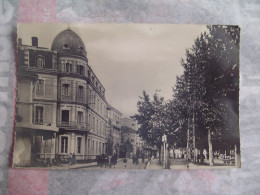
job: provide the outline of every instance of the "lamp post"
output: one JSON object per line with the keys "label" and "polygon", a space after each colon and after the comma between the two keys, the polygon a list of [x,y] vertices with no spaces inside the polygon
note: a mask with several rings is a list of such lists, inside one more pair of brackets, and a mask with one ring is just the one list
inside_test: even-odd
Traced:
{"label": "lamp post", "polygon": [[165,134],[162,136],[163,150],[163,168],[166,168],[166,149],[167,137]]}

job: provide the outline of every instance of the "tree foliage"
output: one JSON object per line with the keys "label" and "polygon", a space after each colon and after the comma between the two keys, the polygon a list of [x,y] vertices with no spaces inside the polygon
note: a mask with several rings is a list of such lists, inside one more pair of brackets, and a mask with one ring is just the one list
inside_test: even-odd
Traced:
{"label": "tree foliage", "polygon": [[238,124],[239,108],[239,42],[240,28],[237,26],[226,26],[214,25],[208,27],[208,31],[203,33],[195,40],[194,44],[191,48],[186,50],[186,58],[181,60],[181,65],[184,70],[183,74],[177,77],[175,86],[173,88],[173,96],[172,100],[165,102],[156,92],[152,99],[148,95],[145,91],[137,104],[138,108],[138,113],[134,115],[140,125],[139,132],[140,136],[149,144],[159,146],[162,134],[167,134],[169,145],[176,147],[185,147],[187,140],[187,134],[188,122],[194,119],[193,123],[196,130],[196,143],[198,148],[204,148],[208,147],[208,143],[207,136],[210,129],[210,132],[214,148],[218,149],[230,147],[235,144],[239,146],[239,128]]}

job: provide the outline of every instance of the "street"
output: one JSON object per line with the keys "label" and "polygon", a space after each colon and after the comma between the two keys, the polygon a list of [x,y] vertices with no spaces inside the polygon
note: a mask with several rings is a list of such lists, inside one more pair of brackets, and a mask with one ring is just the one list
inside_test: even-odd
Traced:
{"label": "street", "polygon": [[118,159],[117,163],[114,168],[114,166],[111,167],[111,168],[103,166],[102,168],[99,166],[92,166],[83,168],[79,168],[79,169],[86,170],[94,169],[97,170],[112,169],[145,169],[145,164],[146,166],[145,162],[147,162],[147,160],[145,160],[144,164],[143,162],[142,164],[142,160],[143,159],[139,158],[139,164],[133,164],[133,160],[129,158],[127,158],[127,159],[126,167],[124,163],[123,164],[123,159]]}

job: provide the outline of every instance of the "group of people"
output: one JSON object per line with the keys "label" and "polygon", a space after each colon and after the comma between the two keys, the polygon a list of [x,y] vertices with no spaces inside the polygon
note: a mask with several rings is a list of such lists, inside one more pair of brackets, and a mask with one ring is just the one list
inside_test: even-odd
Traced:
{"label": "group of people", "polygon": [[138,163],[139,165],[139,158],[142,158],[142,163],[144,163],[145,155],[144,153],[140,154],[136,154],[138,155],[134,154],[132,158],[133,160],[133,164],[137,165]]}
{"label": "group of people", "polygon": [[104,165],[106,169],[106,167],[112,168],[113,165],[114,169],[116,164],[117,164],[117,154],[109,155],[108,156],[104,154],[103,154],[99,156],[98,155],[96,159],[97,161],[97,165],[103,167]]}
{"label": "group of people", "polygon": [[138,165],[139,163],[139,156],[134,154],[132,158],[133,160],[133,164]]}

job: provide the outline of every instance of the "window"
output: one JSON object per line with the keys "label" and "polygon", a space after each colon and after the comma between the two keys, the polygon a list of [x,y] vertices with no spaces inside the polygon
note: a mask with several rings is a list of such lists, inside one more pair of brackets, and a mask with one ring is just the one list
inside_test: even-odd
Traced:
{"label": "window", "polygon": [[77,73],[83,75],[84,75],[84,66],[80,65],[77,65]]}
{"label": "window", "polygon": [[68,84],[63,84],[62,87],[63,85],[62,90],[63,88],[62,95],[66,96],[69,96],[70,92],[70,85]]}
{"label": "window", "polygon": [[89,115],[88,121],[89,125],[90,130],[92,128],[92,124],[91,115],[89,114]]}
{"label": "window", "polygon": [[98,141],[96,141],[96,155],[98,152]]}
{"label": "window", "polygon": [[82,123],[83,123],[83,112],[79,111],[78,112],[78,118],[77,119],[79,124]]}
{"label": "window", "polygon": [[97,131],[97,135],[99,133],[98,122],[98,118],[96,121]]}
{"label": "window", "polygon": [[43,79],[39,79],[36,83],[36,96],[43,96],[44,94],[44,80]]}
{"label": "window", "polygon": [[89,138],[87,143],[88,145],[88,154],[90,154],[90,139]]}
{"label": "window", "polygon": [[41,69],[44,68],[44,58],[40,56],[39,55],[36,59],[36,63],[37,67]]}
{"label": "window", "polygon": [[65,72],[70,73],[72,72],[72,64],[68,63],[66,63],[65,66]]}
{"label": "window", "polygon": [[81,153],[81,149],[82,137],[77,137],[77,153]]}
{"label": "window", "polygon": [[61,139],[61,153],[68,153],[68,137],[62,136]]}
{"label": "window", "polygon": [[63,124],[68,124],[69,122],[69,110],[62,110],[62,118],[61,119]]}
{"label": "window", "polygon": [[100,130],[100,134],[102,135],[103,133],[102,128],[102,124],[100,120],[100,128],[99,126]]}
{"label": "window", "polygon": [[69,50],[70,48],[68,44],[64,44],[63,49],[64,50]]}
{"label": "window", "polygon": [[35,123],[38,124],[43,124],[43,114],[44,108],[41,106],[36,106],[35,109]]}
{"label": "window", "polygon": [[95,131],[95,117],[93,117],[93,131]]}
{"label": "window", "polygon": [[78,86],[78,96],[79,98],[83,98],[83,86]]}
{"label": "window", "polygon": [[84,50],[82,46],[78,48],[78,52],[79,54],[83,54],[83,52]]}

